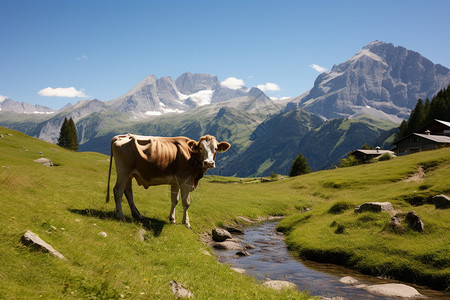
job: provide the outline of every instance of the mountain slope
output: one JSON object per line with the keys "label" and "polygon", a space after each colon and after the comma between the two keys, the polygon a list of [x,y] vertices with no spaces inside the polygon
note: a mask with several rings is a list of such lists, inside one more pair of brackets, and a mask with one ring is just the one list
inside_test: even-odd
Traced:
{"label": "mountain slope", "polygon": [[293,100],[297,105],[309,111],[328,118],[345,117],[353,117],[363,114],[368,114],[378,118],[383,118],[398,122],[407,117],[419,98],[430,98],[450,83],[450,69],[434,63],[417,53],[399,46],[378,41],[374,41],[364,47],[354,56],[347,61],[338,65],[333,66],[332,70],[323,73],[318,76],[313,87],[308,93]]}

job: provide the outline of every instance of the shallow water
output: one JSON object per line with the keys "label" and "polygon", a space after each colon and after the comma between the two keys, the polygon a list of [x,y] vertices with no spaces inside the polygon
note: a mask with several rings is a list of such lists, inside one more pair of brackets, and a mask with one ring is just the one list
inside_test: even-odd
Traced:
{"label": "shallow water", "polygon": [[[388,283],[400,283],[399,281],[387,280],[361,274],[343,267],[330,264],[322,264],[309,261],[294,259],[287,249],[284,240],[284,236],[276,232],[275,228],[278,222],[267,222],[256,226],[245,228],[244,235],[236,236],[243,241],[244,244],[251,244],[255,246],[255,249],[246,250],[252,255],[244,257],[236,257],[235,250],[226,251],[222,250],[214,250],[220,262],[229,264],[233,267],[238,268],[245,269],[247,274],[255,277],[260,280],[284,280],[292,282],[296,284],[299,290],[307,290],[311,295],[329,297],[342,297],[345,299],[393,299],[372,294],[363,289],[340,283],[339,279],[345,276],[351,276],[366,285]],[[450,299],[450,295],[425,288],[405,283],[408,285],[415,287],[421,294],[426,296],[430,299]]]}

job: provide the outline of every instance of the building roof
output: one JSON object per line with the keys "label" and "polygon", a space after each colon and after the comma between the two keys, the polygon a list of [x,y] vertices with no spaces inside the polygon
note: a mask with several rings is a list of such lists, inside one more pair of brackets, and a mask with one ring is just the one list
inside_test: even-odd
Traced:
{"label": "building roof", "polygon": [[387,153],[396,154],[392,151],[388,150],[372,150],[358,149],[352,152],[352,153],[356,152],[360,152],[367,155],[377,155]]}
{"label": "building roof", "polygon": [[450,138],[449,136],[439,135],[433,135],[425,134],[413,133],[399,140],[392,143],[396,145],[408,138],[412,136],[417,136],[434,142],[441,143],[449,143],[450,145]]}
{"label": "building roof", "polygon": [[439,123],[437,124],[442,125],[447,128],[450,129],[450,122],[440,120],[436,119],[433,119],[417,130],[416,132],[423,132],[434,123]]}
{"label": "building roof", "polygon": [[413,135],[418,136],[425,139],[433,141],[439,143],[450,143],[450,138],[449,136],[437,135],[431,135],[414,133]]}

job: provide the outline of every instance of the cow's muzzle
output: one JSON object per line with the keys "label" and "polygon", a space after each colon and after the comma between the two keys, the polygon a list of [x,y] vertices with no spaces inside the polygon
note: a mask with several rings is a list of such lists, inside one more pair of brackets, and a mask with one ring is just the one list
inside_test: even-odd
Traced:
{"label": "cow's muzzle", "polygon": [[205,161],[207,160],[203,161],[203,168],[208,169],[215,168],[215,161]]}

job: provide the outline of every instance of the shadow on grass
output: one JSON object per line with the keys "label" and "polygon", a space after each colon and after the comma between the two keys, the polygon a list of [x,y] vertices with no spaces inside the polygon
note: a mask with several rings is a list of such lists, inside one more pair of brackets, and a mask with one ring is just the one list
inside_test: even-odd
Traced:
{"label": "shadow on grass", "polygon": [[84,216],[107,220],[114,220],[118,222],[122,222],[133,223],[137,222],[142,224],[146,230],[151,231],[156,238],[161,234],[163,228],[167,223],[167,222],[159,219],[143,217],[143,219],[139,221],[127,216],[122,220],[118,220],[115,215],[114,211],[107,211],[107,212],[99,210],[93,209],[67,209],[71,212]]}

